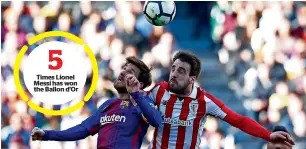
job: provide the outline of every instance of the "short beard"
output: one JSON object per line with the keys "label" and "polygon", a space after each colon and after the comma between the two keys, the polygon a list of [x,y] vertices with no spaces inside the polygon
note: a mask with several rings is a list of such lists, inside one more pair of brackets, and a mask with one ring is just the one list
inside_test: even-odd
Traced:
{"label": "short beard", "polygon": [[128,93],[126,87],[123,85],[117,84],[117,80],[115,80],[114,85],[113,85],[115,89],[116,89],[119,94],[121,94]]}
{"label": "short beard", "polygon": [[186,91],[187,87],[179,88],[174,88],[168,87],[170,88],[170,92],[172,92],[176,94],[180,94],[181,95],[186,93]]}
{"label": "short beard", "polygon": [[127,89],[124,87],[118,87],[114,86],[117,91],[119,94],[123,94],[128,93]]}

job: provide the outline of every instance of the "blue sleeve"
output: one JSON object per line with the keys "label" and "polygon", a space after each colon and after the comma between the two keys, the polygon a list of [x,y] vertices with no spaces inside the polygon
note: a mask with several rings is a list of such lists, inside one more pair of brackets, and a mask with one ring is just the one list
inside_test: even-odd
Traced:
{"label": "blue sleeve", "polygon": [[61,141],[74,141],[86,138],[88,135],[89,137],[89,132],[87,131],[85,127],[80,124],[63,131],[53,130],[44,130],[45,132],[45,136],[44,134],[43,140]]}
{"label": "blue sleeve", "polygon": [[131,93],[132,98],[134,99],[140,108],[145,118],[148,120],[149,124],[155,127],[159,126],[162,122],[162,118],[159,112],[155,109],[154,104],[154,103],[151,98],[147,97],[148,96],[143,96],[141,92],[137,91],[138,92]]}
{"label": "blue sleeve", "polygon": [[99,108],[97,112],[96,112],[85,120],[80,124],[70,128],[66,130],[61,131],[57,130],[45,130],[44,129],[45,133],[43,140],[66,141],[73,141],[83,139],[90,135],[94,135],[99,131],[99,127],[100,125],[99,120],[100,114],[104,108],[105,108],[113,101],[115,100],[111,99],[102,104]]}

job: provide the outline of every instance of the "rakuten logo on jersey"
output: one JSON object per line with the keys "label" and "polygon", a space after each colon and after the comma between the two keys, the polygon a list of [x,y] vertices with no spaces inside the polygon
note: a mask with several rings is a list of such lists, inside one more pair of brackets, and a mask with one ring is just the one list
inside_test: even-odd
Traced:
{"label": "rakuten logo on jersey", "polygon": [[186,120],[186,121],[178,119],[164,118],[163,116],[164,123],[167,123],[173,125],[188,126],[192,125],[192,120]]}
{"label": "rakuten logo on jersey", "polygon": [[112,114],[114,115],[109,116],[111,115],[106,115],[100,118],[100,124],[103,125],[110,123],[117,122],[125,122],[126,118],[127,117],[123,116]]}

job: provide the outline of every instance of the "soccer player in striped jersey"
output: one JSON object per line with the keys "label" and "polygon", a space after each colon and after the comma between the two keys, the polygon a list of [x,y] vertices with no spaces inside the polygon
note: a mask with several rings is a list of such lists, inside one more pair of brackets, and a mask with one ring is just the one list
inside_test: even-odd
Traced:
{"label": "soccer player in striped jersey", "polygon": [[190,53],[181,51],[176,54],[173,58],[169,80],[168,82],[163,82],[159,83],[148,93],[155,103],[163,118],[163,124],[162,124],[155,128],[153,139],[149,147],[153,149],[157,148],[168,149],[166,148],[187,149],[191,149],[198,148],[200,143],[200,138],[202,134],[203,124],[204,126],[207,116],[210,115],[219,118],[247,133],[253,136],[262,138],[267,141],[282,141],[288,144],[294,144],[294,143],[288,133],[282,132],[275,132],[271,133],[255,121],[247,117],[238,114],[228,108],[218,99],[209,93],[199,87],[196,87],[194,84],[201,70],[201,62],[196,56]]}
{"label": "soccer player in striped jersey", "polygon": [[98,134],[97,149],[139,149],[141,146],[143,138],[145,135],[150,124],[155,127],[162,123],[162,118],[158,111],[155,108],[150,98],[143,97],[141,92],[139,90],[149,86],[152,82],[150,70],[142,61],[134,57],[127,57],[127,61],[123,67],[121,72],[114,84],[115,89],[118,91],[119,95],[117,98],[107,100],[99,107],[97,112],[85,120],[80,124],[63,131],[53,130],[43,130],[36,127],[32,130],[32,140],[73,141],[83,139],[90,135]]}

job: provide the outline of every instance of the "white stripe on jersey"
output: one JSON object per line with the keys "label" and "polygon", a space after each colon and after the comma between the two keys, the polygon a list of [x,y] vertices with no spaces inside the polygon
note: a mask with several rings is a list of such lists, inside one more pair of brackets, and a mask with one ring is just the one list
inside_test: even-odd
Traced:
{"label": "white stripe on jersey", "polygon": [[[160,111],[162,117],[164,118],[165,114],[166,107],[166,103],[168,102],[170,98],[170,94],[167,92],[165,92],[161,99],[159,107],[159,111]],[[162,141],[163,127],[164,129],[163,124],[161,124],[158,129],[158,131],[156,141],[156,147],[159,148],[160,148]]]}
{"label": "white stripe on jersey", "polygon": [[[185,133],[185,138],[184,142],[188,142],[190,142],[190,143],[186,143],[186,144],[184,143],[184,149],[185,148],[190,148],[191,143],[192,141],[193,129],[193,122],[192,125],[191,125],[187,127],[186,126]],[[187,120],[191,120],[192,121],[196,118],[197,112],[198,111],[193,112],[195,111],[191,111],[191,109],[188,110],[190,111],[188,115]],[[198,103],[198,101],[196,100],[194,100],[190,102],[189,106],[190,108],[190,105],[197,105]]]}
{"label": "white stripe on jersey", "polygon": [[206,115],[203,117],[202,118],[200,122],[200,125],[198,129],[198,131],[196,143],[196,148],[200,145],[201,141],[201,137],[203,133],[203,129],[206,121],[207,119],[207,115]]}
{"label": "white stripe on jersey", "polygon": [[218,118],[223,119],[226,115],[227,114],[223,111],[222,111],[220,107],[215,104],[212,100],[205,96],[204,98],[206,103],[206,111],[207,115],[211,115]]}
{"label": "white stripe on jersey", "polygon": [[[172,119],[171,124],[169,137],[168,148],[175,148],[178,134],[178,126],[181,124],[190,124],[187,122],[191,121],[191,125],[185,125],[186,129],[185,128],[185,133],[184,144],[183,148],[190,148],[192,142],[193,130],[193,123],[195,119],[197,114],[197,109],[194,113],[190,107],[190,105],[195,104],[196,106],[194,107],[199,107],[199,103],[195,96],[196,96],[197,92],[197,87],[194,86],[193,90],[191,96],[192,94],[194,100],[190,102],[189,107],[189,113],[186,121],[180,121],[178,124],[176,120],[179,120],[179,117],[182,109],[182,105],[184,100],[180,101],[178,98],[175,102],[171,118]],[[201,117],[196,140],[196,148],[198,148],[200,144],[200,139],[202,135],[203,129],[203,127],[206,121],[207,115],[211,115],[222,119],[226,116],[226,112],[222,111],[220,107],[215,104],[212,100],[205,96],[204,98],[205,100],[206,112],[202,118]],[[164,117],[166,108],[167,102],[170,98],[170,93],[166,90],[163,95],[159,95],[163,97],[162,98],[160,102],[159,109],[160,113]],[[163,135],[164,124],[161,124],[158,128],[158,130],[156,138],[156,148],[161,148],[162,139]],[[157,93],[159,89],[160,86],[156,86],[152,91],[149,96],[151,96],[154,102],[156,102]],[[154,137],[152,141],[150,144],[149,148],[153,148],[153,143]],[[169,122],[169,119],[167,119],[167,122]],[[165,120],[164,118],[164,122],[165,124]]]}
{"label": "white stripe on jersey", "polygon": [[158,86],[152,89],[152,90],[148,95],[153,101],[156,105],[156,100],[158,89],[159,91],[160,86]]}
{"label": "white stripe on jersey", "polygon": [[[170,132],[169,137],[169,142],[168,147],[175,146],[176,146],[178,132],[178,128],[179,124],[171,124]],[[178,98],[174,104],[174,106],[171,119],[174,120],[179,120],[180,115],[181,111],[180,109],[182,109],[182,105],[183,101],[180,101]]]}

